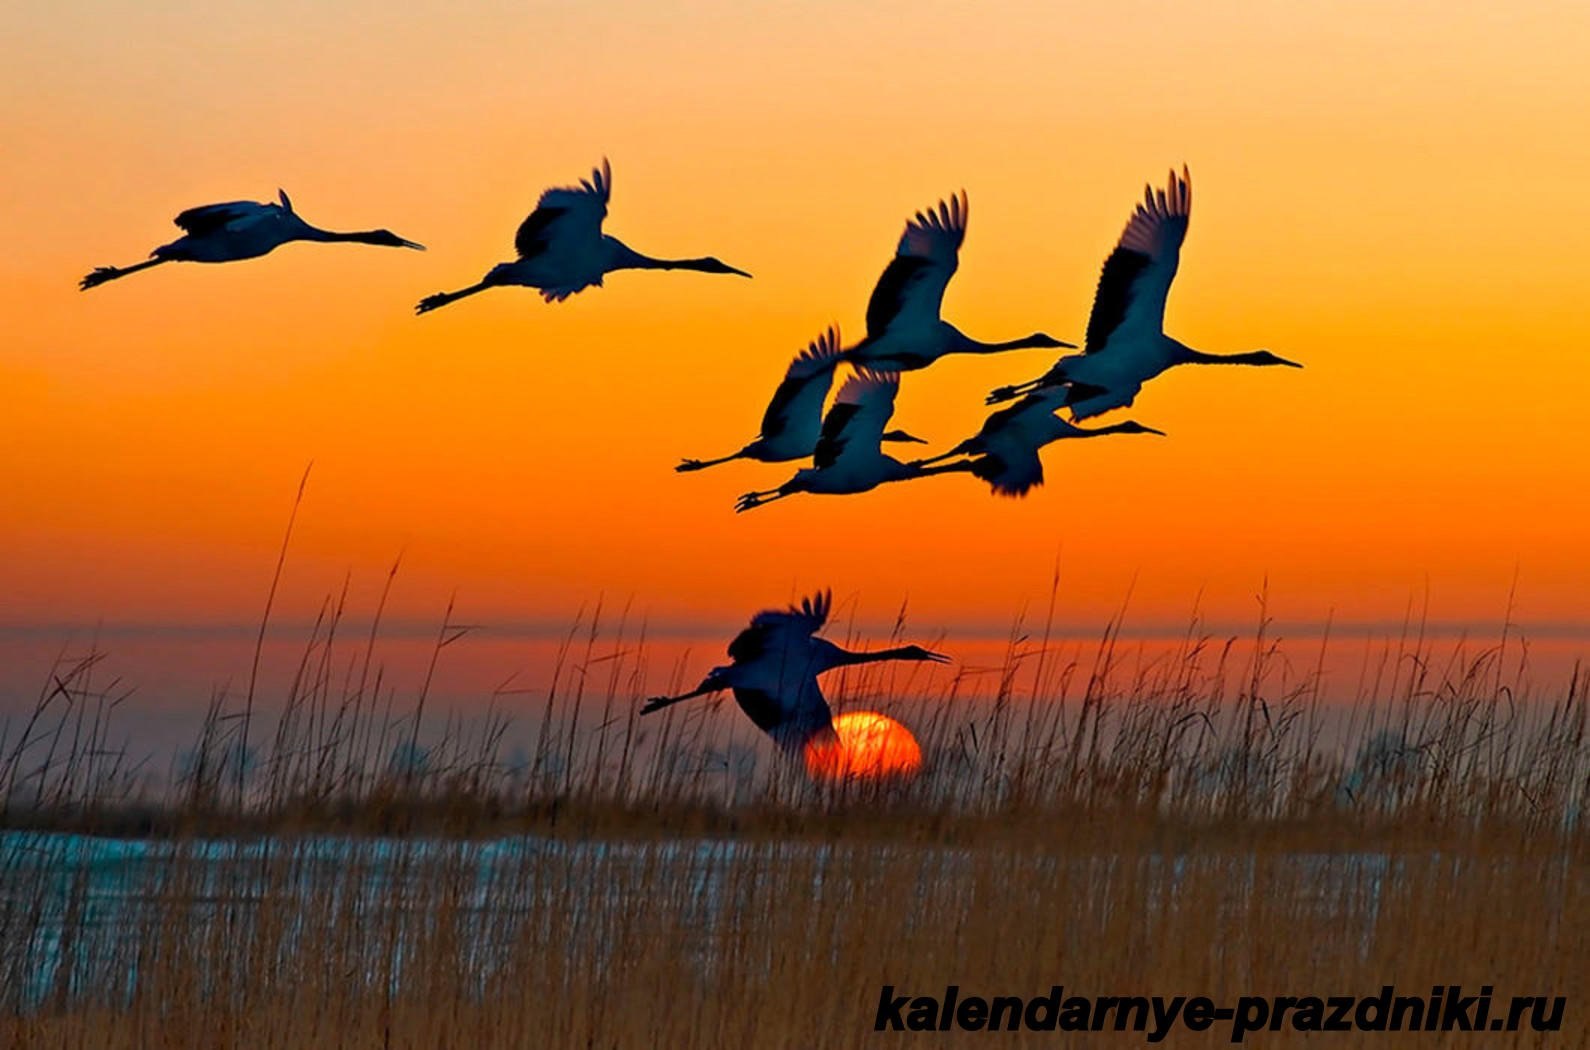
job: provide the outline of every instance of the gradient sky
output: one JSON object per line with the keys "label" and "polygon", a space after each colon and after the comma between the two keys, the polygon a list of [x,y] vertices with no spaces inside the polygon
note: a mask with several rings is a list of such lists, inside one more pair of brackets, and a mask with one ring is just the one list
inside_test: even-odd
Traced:
{"label": "gradient sky", "polygon": [[[886,618],[903,599],[930,628],[1004,624],[1024,601],[1044,604],[1057,554],[1067,621],[1100,621],[1131,587],[1139,619],[1179,623],[1198,595],[1208,616],[1247,622],[1266,579],[1276,612],[1293,620],[1386,621],[1427,590],[1434,613],[1451,623],[1500,619],[1516,576],[1518,618],[1556,626],[1585,624],[1590,255],[1590,11],[1583,4],[1321,3],[747,4],[167,3],[10,3],[0,15],[0,176],[6,334],[0,342],[0,626],[16,630],[104,623],[192,628],[255,621],[299,476],[314,462],[278,608],[303,618],[350,573],[354,602],[369,606],[401,550],[393,616],[433,620],[454,591],[468,620],[557,624],[599,594],[632,600],[656,622],[725,623],[804,588],[828,584]],[[1079,341],[1099,270],[1145,181],[1189,163],[1196,201],[1167,327],[1190,345],[1221,353],[1268,346],[1307,369],[1185,369],[1152,382],[1129,414],[1172,435],[1057,444],[1045,453],[1049,484],[1024,501],[997,500],[971,478],[939,478],[846,498],[802,497],[736,517],[734,496],[782,481],[791,467],[741,463],[679,477],[678,457],[725,454],[754,436],[764,402],[790,356],[831,321],[858,338],[867,297],[910,213],[964,186],[972,219],[944,316],[987,340],[1044,330]],[[513,231],[544,187],[578,179],[605,154],[615,170],[608,231],[655,255],[717,254],[757,279],[629,272],[557,306],[505,289],[415,319],[418,297],[469,283],[510,252]],[[167,266],[81,294],[75,281],[94,265],[131,263],[178,235],[169,218],[195,203],[271,197],[280,185],[307,219],[336,229],[386,226],[430,246],[424,254],[347,245],[293,245],[252,263]],[[977,429],[988,388],[1041,373],[1053,355],[1033,351],[943,363],[905,378],[895,422],[943,448]]]}

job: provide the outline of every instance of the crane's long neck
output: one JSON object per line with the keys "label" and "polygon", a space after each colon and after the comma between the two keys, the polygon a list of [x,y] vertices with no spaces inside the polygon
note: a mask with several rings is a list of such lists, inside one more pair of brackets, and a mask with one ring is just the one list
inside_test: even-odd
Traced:
{"label": "crane's long neck", "polygon": [[1071,438],[1086,438],[1126,433],[1140,433],[1139,426],[1130,420],[1093,428],[1076,427],[1056,417],[1056,422],[1060,425],[1058,429],[1060,437]]}
{"label": "crane's long neck", "polygon": [[917,660],[922,659],[920,648],[908,646],[864,653],[858,653],[836,647],[836,652],[832,658],[832,667],[849,666],[893,660]]}
{"label": "crane's long neck", "polygon": [[1261,365],[1274,363],[1273,356],[1261,351],[1231,354],[1212,354],[1199,351],[1178,343],[1175,364]]}
{"label": "crane's long neck", "polygon": [[376,244],[383,243],[381,239],[381,231],[356,231],[348,232],[324,230],[305,224],[304,229],[301,233],[299,239],[318,242],[337,243],[351,242]]}
{"label": "crane's long neck", "polygon": [[984,354],[997,353],[1012,350],[1049,347],[1053,345],[1046,337],[1038,333],[1017,339],[1000,342],[984,342],[968,336],[956,329],[952,352]]}
{"label": "crane's long neck", "polygon": [[705,258],[681,259],[666,259],[647,256],[632,249],[615,238],[610,237],[605,240],[608,246],[609,258],[608,270],[630,269],[671,270],[679,269],[705,271],[709,269],[712,260]]}

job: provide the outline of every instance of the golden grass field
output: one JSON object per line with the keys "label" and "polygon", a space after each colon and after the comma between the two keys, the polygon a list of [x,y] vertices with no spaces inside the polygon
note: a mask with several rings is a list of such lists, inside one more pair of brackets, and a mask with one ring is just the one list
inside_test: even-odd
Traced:
{"label": "golden grass field", "polygon": [[[1309,661],[1258,635],[1238,645],[1198,633],[1152,659],[1130,658],[1112,623],[1086,659],[1058,658],[1042,640],[1013,636],[1007,667],[979,692],[958,676],[935,684],[886,672],[830,676],[835,708],[884,707],[915,728],[929,761],[914,781],[813,785],[747,736],[732,702],[707,701],[640,725],[633,714],[645,693],[644,646],[608,651],[594,635],[574,632],[555,685],[517,712],[537,729],[533,751],[508,761],[500,712],[420,738],[423,702],[396,708],[365,648],[318,627],[286,698],[216,699],[186,765],[159,790],[132,774],[111,729],[129,706],[89,685],[94,656],[58,664],[32,718],[8,724],[0,755],[6,836],[0,849],[0,1045],[84,1047],[637,1047],[851,1047],[903,1041],[928,1045],[1134,1045],[1142,1032],[874,1034],[881,986],[936,996],[952,983],[972,994],[1202,995],[1429,993],[1434,984],[1567,997],[1560,1033],[1334,1034],[1331,1045],[1590,1046],[1590,866],[1581,811],[1590,772],[1583,682],[1576,671],[1555,690],[1526,686],[1517,642],[1439,656],[1416,631],[1365,670],[1356,697],[1329,698]],[[1230,1043],[1221,1025],[1205,1033],[1173,1032],[1170,1045]],[[1306,1037],[1287,1031],[1249,1035],[1249,1045],[1296,1045]],[[238,748],[247,709],[257,751]]]}

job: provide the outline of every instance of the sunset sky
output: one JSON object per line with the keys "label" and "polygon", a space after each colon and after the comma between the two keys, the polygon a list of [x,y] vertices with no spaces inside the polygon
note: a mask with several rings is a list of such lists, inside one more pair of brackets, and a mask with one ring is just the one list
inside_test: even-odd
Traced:
{"label": "sunset sky", "polygon": [[[1295,622],[1387,623],[1428,592],[1433,613],[1449,624],[1500,620],[1516,577],[1516,618],[1572,635],[1587,619],[1590,413],[1590,9],[1581,3],[939,4],[181,2],[25,0],[0,13],[0,177],[6,331],[0,347],[0,636],[63,639],[94,624],[183,637],[256,621],[300,475],[313,462],[277,612],[302,621],[350,574],[353,602],[368,609],[401,551],[393,619],[432,624],[455,592],[462,619],[534,632],[596,599],[631,601],[656,624],[723,626],[805,589],[829,585],[885,624],[903,600],[924,630],[998,631],[1024,602],[1044,605],[1057,556],[1067,623],[1096,625],[1131,591],[1140,621],[1180,624],[1196,599],[1215,622],[1247,623],[1266,580],[1275,614]],[[853,497],[801,497],[735,516],[734,496],[783,481],[793,466],[742,463],[676,476],[679,457],[727,454],[751,438],[786,361],[831,321],[858,339],[868,295],[911,212],[965,187],[972,219],[943,315],[976,337],[1001,340],[1040,330],[1080,342],[1099,269],[1146,181],[1188,163],[1196,202],[1166,328],[1212,353],[1268,347],[1306,369],[1183,369],[1152,382],[1128,414],[1171,435],[1062,443],[1044,452],[1049,483],[1024,501],[999,500],[969,477],[934,478]],[[615,176],[607,230],[652,255],[716,255],[756,278],[624,272],[562,304],[503,288],[416,319],[417,298],[470,283],[511,253],[512,233],[544,187],[576,181],[607,155]],[[178,235],[170,217],[196,203],[271,198],[281,186],[308,220],[335,229],[386,227],[429,246],[425,254],[353,245],[290,245],[250,263],[165,266],[82,294],[75,282],[94,265],[131,264]],[[1025,350],[986,359],[953,358],[904,379],[894,422],[943,449],[977,430],[989,388],[1040,374],[1055,355]],[[0,668],[0,697],[14,697],[42,668]]]}

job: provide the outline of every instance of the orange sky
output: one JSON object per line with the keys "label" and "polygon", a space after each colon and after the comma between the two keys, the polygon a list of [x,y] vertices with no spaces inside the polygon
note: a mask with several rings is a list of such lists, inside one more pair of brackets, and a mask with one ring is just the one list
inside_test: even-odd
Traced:
{"label": "orange sky", "polygon": [[[350,572],[356,601],[370,604],[394,555],[405,552],[396,614],[434,618],[452,591],[473,621],[558,621],[598,594],[633,599],[657,621],[729,622],[800,589],[829,584],[884,617],[906,597],[923,625],[1004,624],[1024,600],[1043,605],[1058,551],[1068,620],[1101,620],[1132,584],[1139,618],[1180,622],[1201,588],[1209,615],[1246,623],[1265,578],[1280,612],[1294,619],[1395,619],[1424,588],[1445,620],[1499,619],[1516,572],[1522,619],[1584,623],[1590,322],[1590,12],[1580,4],[1463,5],[1354,3],[1012,5],[971,15],[950,4],[657,5],[194,3],[24,3],[0,15],[0,171],[6,335],[0,342],[0,626],[253,622],[299,474],[314,460],[281,606],[302,618]],[[1130,414],[1172,435],[1061,444],[1045,452],[1049,484],[1024,502],[997,500],[970,478],[939,478],[846,498],[802,497],[736,517],[734,496],[778,483],[792,468],[743,463],[678,477],[678,457],[725,454],[749,439],[787,358],[832,320],[857,338],[867,297],[910,212],[965,186],[971,223],[944,315],[975,336],[1082,335],[1098,269],[1145,182],[1187,161],[1197,201],[1167,326],[1188,344],[1220,353],[1268,346],[1306,370],[1186,369],[1152,382]],[[608,230],[654,255],[716,254],[757,279],[629,273],[554,307],[527,291],[498,290],[417,320],[418,297],[469,283],[509,253],[513,230],[544,186],[572,182],[606,154],[615,172]],[[75,281],[94,265],[131,263],[177,235],[169,217],[194,203],[271,196],[282,185],[308,220],[338,229],[386,226],[430,246],[428,253],[299,244],[242,265],[164,267],[82,294]],[[988,388],[1038,374],[1051,353],[950,360],[905,378],[895,422],[943,448],[976,430]]]}

